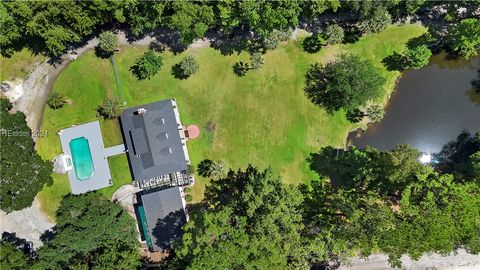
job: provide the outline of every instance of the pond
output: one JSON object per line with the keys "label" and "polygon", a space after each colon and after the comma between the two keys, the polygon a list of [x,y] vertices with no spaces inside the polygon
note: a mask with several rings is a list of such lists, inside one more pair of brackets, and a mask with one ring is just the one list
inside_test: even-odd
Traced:
{"label": "pond", "polygon": [[464,59],[448,59],[447,54],[443,53],[432,57],[428,66],[419,70],[410,70],[404,73],[389,101],[384,118],[379,122],[370,124],[366,131],[357,130],[350,133],[347,139],[348,144],[361,148],[367,145],[385,150],[394,148],[396,144],[409,144],[423,152],[432,153],[440,151],[443,145],[457,136],[464,130],[474,133],[480,130],[480,95],[474,91],[471,81],[478,78],[478,74],[480,67],[480,55],[468,61]]}

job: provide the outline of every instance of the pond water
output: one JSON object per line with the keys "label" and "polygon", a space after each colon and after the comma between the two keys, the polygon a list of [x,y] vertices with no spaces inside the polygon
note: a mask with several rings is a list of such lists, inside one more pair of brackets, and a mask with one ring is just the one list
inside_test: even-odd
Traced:
{"label": "pond water", "polygon": [[409,144],[423,152],[432,153],[440,151],[443,145],[457,136],[464,130],[474,133],[480,130],[480,95],[474,92],[471,81],[478,78],[478,71],[480,67],[480,55],[468,61],[461,59],[450,60],[446,54],[442,53],[431,58],[428,66],[419,70],[413,70],[405,72],[399,82],[395,91],[390,98],[383,121],[370,124],[366,131],[358,130],[350,133],[347,140],[349,144],[362,148],[368,145],[385,150],[394,148],[396,144]]}

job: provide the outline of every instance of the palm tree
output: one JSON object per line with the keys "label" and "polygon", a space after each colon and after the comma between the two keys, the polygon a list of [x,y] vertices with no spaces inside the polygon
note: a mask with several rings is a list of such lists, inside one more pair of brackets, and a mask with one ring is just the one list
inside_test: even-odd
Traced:
{"label": "palm tree", "polygon": [[210,173],[209,173],[211,177],[217,179],[221,179],[227,176],[228,170],[226,163],[222,160],[217,160],[212,163],[210,167]]}
{"label": "palm tree", "polygon": [[62,107],[67,103],[63,95],[57,92],[54,92],[50,94],[47,101],[48,105],[53,109],[58,109]]}
{"label": "palm tree", "polygon": [[105,118],[112,119],[116,118],[120,115],[122,107],[122,105],[118,99],[112,99],[106,98],[103,102],[98,108],[97,110],[99,114]]}

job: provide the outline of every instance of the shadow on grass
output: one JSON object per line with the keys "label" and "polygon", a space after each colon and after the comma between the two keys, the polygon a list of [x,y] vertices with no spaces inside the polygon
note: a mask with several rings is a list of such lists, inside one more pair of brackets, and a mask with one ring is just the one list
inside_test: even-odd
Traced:
{"label": "shadow on grass", "polygon": [[171,74],[176,78],[182,80],[188,79],[189,77],[189,76],[185,74],[180,64],[176,64],[172,66]]}

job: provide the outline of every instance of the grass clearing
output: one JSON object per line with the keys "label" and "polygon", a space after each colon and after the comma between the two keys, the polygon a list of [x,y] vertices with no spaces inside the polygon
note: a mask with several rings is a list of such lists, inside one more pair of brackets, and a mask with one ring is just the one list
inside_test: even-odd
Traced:
{"label": "grass clearing", "polygon": [[[349,131],[356,126],[347,121],[342,111],[330,116],[322,109],[312,104],[305,96],[303,90],[304,74],[311,63],[328,61],[341,52],[351,52],[371,60],[379,67],[389,83],[385,88],[384,100],[388,96],[399,73],[387,71],[381,63],[382,59],[394,51],[402,49],[409,39],[423,33],[427,30],[419,25],[393,26],[382,33],[362,38],[354,44],[330,46],[315,54],[306,54],[301,47],[301,40],[286,42],[277,49],[266,54],[264,67],[258,71],[250,71],[243,77],[237,77],[233,72],[233,64],[238,61],[250,61],[247,53],[224,56],[212,48],[197,48],[175,55],[169,52],[163,53],[164,65],[158,74],[149,80],[138,81],[128,69],[147,48],[125,47],[115,57],[127,107],[172,97],[176,98],[184,125],[194,123],[202,129],[200,138],[190,141],[188,147],[192,162],[195,166],[203,159],[224,159],[231,168],[245,168],[249,163],[262,168],[269,166],[288,183],[303,183],[318,178],[308,167],[305,161],[309,154],[324,145],[342,146]],[[61,152],[59,139],[56,133],[59,129],[97,119],[95,110],[105,97],[116,93],[115,79],[109,59],[98,59],[92,50],[69,65],[59,77],[53,89],[62,93],[75,102],[59,110],[45,109],[42,126],[51,135],[38,141],[37,149],[44,159],[50,159]],[[114,157],[109,160],[113,177],[114,187],[102,190],[105,195],[111,196],[116,188],[131,181],[126,157]],[[195,55],[200,65],[200,71],[187,80],[177,80],[171,74],[171,67],[187,55]],[[121,134],[116,120],[100,120],[105,142],[108,146],[121,143]],[[197,176],[192,195],[195,201],[201,200],[208,180]],[[48,206],[42,204],[45,209],[54,208],[58,203],[47,187],[40,195]],[[68,181],[57,183],[57,176],[55,185],[68,185]]]}

